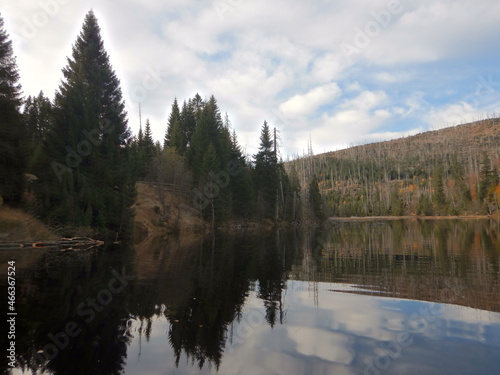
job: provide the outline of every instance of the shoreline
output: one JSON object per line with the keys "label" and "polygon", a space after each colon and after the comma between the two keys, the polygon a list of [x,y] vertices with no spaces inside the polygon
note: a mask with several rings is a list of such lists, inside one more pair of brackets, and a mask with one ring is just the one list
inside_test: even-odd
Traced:
{"label": "shoreline", "polygon": [[496,220],[500,220],[500,215],[461,215],[439,216],[417,216],[407,215],[405,216],[384,216],[348,217],[330,217],[326,219],[327,222],[366,221],[389,220],[483,220],[487,219]]}

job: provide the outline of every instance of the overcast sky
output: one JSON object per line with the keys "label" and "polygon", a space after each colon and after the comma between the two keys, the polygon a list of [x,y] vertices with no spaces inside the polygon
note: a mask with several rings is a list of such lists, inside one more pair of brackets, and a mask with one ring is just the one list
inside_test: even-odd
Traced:
{"label": "overcast sky", "polygon": [[280,130],[283,156],[305,152],[310,137],[315,154],[356,144],[384,140],[483,118],[500,113],[500,4],[497,0],[272,0],[82,0],[0,0],[0,11],[13,42],[25,95],[36,95],[41,89],[51,100],[62,78],[61,70],[81,29],[85,14],[92,8],[99,20],[106,49],[121,83],[132,130],[137,133],[139,125],[138,102],[142,104],[143,123],[149,117],[156,140],[163,140],[170,108],[175,96],[181,102],[198,92],[203,97],[215,96],[223,113],[227,112],[241,143],[249,154],[256,152],[261,124],[265,120]]}

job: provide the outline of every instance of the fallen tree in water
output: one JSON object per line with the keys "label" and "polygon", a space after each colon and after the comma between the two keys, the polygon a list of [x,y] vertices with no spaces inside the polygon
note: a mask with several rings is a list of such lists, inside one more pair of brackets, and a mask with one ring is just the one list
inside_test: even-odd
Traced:
{"label": "fallen tree in water", "polygon": [[84,250],[89,249],[95,247],[104,245],[103,241],[82,237],[76,237],[74,238],[63,238],[59,240],[46,241],[30,242],[23,241],[15,242],[0,242],[0,250],[7,249],[32,248],[41,248],[58,249],[63,251],[74,250]]}

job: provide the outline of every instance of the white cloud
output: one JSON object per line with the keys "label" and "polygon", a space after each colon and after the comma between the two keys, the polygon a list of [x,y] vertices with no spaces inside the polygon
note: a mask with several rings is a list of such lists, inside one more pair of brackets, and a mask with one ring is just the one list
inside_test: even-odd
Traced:
{"label": "white cloud", "polygon": [[[318,149],[368,138],[376,131],[380,134],[399,133],[394,128],[396,119],[405,119],[405,129],[417,128],[428,122],[433,127],[499,109],[494,96],[481,100],[480,106],[456,103],[461,99],[466,102],[474,87],[462,94],[459,83],[471,76],[500,76],[500,70],[494,62],[499,56],[496,37],[500,31],[500,4],[495,0],[424,0],[417,2],[401,2],[402,9],[349,63],[340,49],[341,43],[353,43],[357,28],[362,29],[374,19],[372,11],[381,12],[389,6],[386,0],[364,0],[354,3],[346,0],[314,2],[280,0],[269,2],[263,0],[226,2],[233,7],[221,18],[214,7],[216,1],[175,0],[165,3],[153,1],[123,0],[117,17],[116,3],[110,0],[92,0],[62,4],[62,0],[52,0],[59,6],[29,40],[15,46],[24,92],[33,96],[42,90],[51,98],[62,77],[61,71],[79,32],[86,12],[92,7],[99,19],[106,48],[120,80],[129,111],[130,125],[134,131],[138,130],[138,101],[133,92],[140,89],[150,69],[159,69],[162,73],[161,81],[142,100],[143,117],[150,117],[155,139],[163,138],[169,110],[174,97],[182,101],[198,92],[203,96],[215,95],[223,112],[228,112],[242,141],[250,150],[256,146],[260,126],[266,118],[281,129],[286,153],[300,152],[310,134]],[[40,3],[22,0],[15,2],[2,1],[2,13],[8,30],[17,42],[28,22],[46,13]],[[317,111],[326,105],[325,114]]]}
{"label": "white cloud", "polygon": [[407,81],[411,79],[411,75],[407,73],[397,73],[381,72],[375,74],[374,79],[380,83],[385,84],[402,83]]}
{"label": "white cloud", "polygon": [[286,115],[309,115],[321,106],[330,103],[341,95],[341,90],[336,83],[332,83],[314,88],[305,94],[303,95],[296,95],[291,98],[279,106],[282,113]]}
{"label": "white cloud", "polygon": [[[401,16],[378,36],[364,52],[367,59],[384,64],[427,62],[432,62],[453,57],[467,57],[473,51],[482,51],[479,53],[487,53],[487,49],[494,37],[492,31],[498,29],[498,20],[500,16],[500,4],[493,0],[487,0],[479,2],[470,0],[453,1],[447,0],[437,1],[425,0],[417,3],[401,2],[403,9]],[[481,26],[477,25],[479,19]]]}
{"label": "white cloud", "polygon": [[347,335],[335,332],[330,332],[320,329],[301,330],[302,326],[296,327],[292,325],[287,325],[288,337],[296,343],[296,350],[299,355],[308,356],[314,356],[326,361],[337,363],[347,366],[351,364],[355,357],[354,340]]}
{"label": "white cloud", "polygon": [[376,107],[382,104],[387,100],[387,94],[383,91],[379,91],[375,92],[366,90],[360,93],[360,95],[353,99],[346,100],[341,107],[344,109],[358,111],[367,111]]}
{"label": "white cloud", "polygon": [[322,82],[335,80],[341,77],[342,73],[349,65],[349,64],[342,54],[330,53],[326,55],[318,57],[314,60],[310,77],[316,82]]}
{"label": "white cloud", "polygon": [[358,81],[353,81],[355,82],[350,82],[345,89],[346,92],[358,92],[362,90],[363,89],[361,85]]}
{"label": "white cloud", "polygon": [[438,129],[474,121],[482,119],[485,116],[476,110],[471,104],[464,102],[460,102],[431,110],[425,117],[431,129]]}

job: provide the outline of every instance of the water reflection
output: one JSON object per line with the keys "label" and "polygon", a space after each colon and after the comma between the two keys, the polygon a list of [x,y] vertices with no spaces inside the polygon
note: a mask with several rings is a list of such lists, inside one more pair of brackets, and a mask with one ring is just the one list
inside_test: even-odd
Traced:
{"label": "water reflection", "polygon": [[289,304],[286,324],[275,327],[272,331],[259,326],[252,333],[247,340],[235,348],[234,353],[221,367],[220,374],[247,374],[253,363],[258,363],[257,371],[250,373],[314,374],[494,374],[500,363],[499,351],[500,314],[484,313],[468,308],[451,305],[439,305],[406,300],[395,300],[390,298],[333,292],[329,291],[331,284],[318,283],[317,290],[319,304],[315,303],[305,281],[288,282],[288,292]]}
{"label": "water reflection", "polygon": [[[0,254],[1,258],[17,259],[19,319],[16,344],[20,367],[12,373],[82,374],[190,374],[194,373],[245,374],[325,374],[396,374],[400,373],[489,374],[500,365],[500,271],[500,227],[498,222],[480,221],[402,221],[338,223],[324,230],[274,234],[270,236],[220,236],[205,239],[184,236],[180,239],[148,239],[132,247],[77,253],[38,251],[27,256],[19,253]],[[61,349],[50,337],[60,337],[68,322],[74,322],[81,331]],[[131,275],[122,291],[110,294],[102,291],[119,285],[109,283],[117,273]],[[96,307],[88,297],[101,302]],[[56,345],[55,354],[47,344]],[[90,322],[89,308],[95,312]],[[0,367],[7,372],[7,362]]]}
{"label": "water reflection", "polygon": [[500,313],[500,222],[484,220],[419,220],[415,219],[374,222],[349,222],[339,223],[321,235],[311,236],[311,244],[302,254],[303,259],[293,271],[293,278],[326,282],[340,282],[350,284],[362,285],[367,294],[385,294],[402,298],[458,304]]}
{"label": "water reflection", "polygon": [[263,237],[258,240],[252,237],[234,237],[222,236],[203,240],[194,239],[189,243],[169,243],[169,255],[154,263],[149,262],[147,266],[140,260],[151,247],[147,246],[138,246],[134,264],[139,275],[135,288],[132,294],[137,300],[132,301],[131,313],[139,323],[138,334],[148,339],[148,329],[152,324],[152,320],[164,317],[170,322],[168,329],[168,340],[174,351],[175,363],[177,366],[183,353],[201,369],[206,362],[218,370],[221,363],[226,341],[231,338],[230,327],[233,322],[241,319],[243,306],[251,292],[255,292],[265,305],[265,319],[270,326],[283,321],[282,295],[287,267],[291,266],[286,256],[294,246],[286,246],[286,241],[275,237]]}
{"label": "water reflection", "polygon": [[[125,265],[128,251],[117,252],[110,249],[105,254],[92,250],[88,252],[64,253],[57,251],[40,250],[21,252],[2,252],[2,259],[16,260],[16,287],[17,291],[16,306],[18,315],[16,317],[16,356],[19,366],[15,373],[87,374],[118,374],[123,372],[129,338],[124,335],[128,313],[126,307],[126,288],[120,293],[103,292],[114,277],[113,270],[120,272],[121,267]],[[8,373],[9,368],[4,356],[2,356],[1,373]],[[34,261],[30,261],[28,256],[33,256]],[[2,334],[2,341],[7,336]]]}

